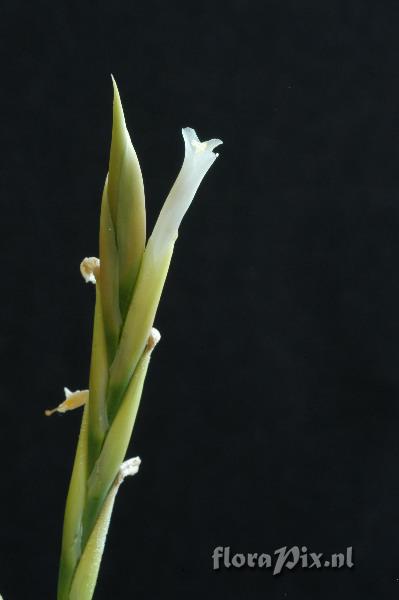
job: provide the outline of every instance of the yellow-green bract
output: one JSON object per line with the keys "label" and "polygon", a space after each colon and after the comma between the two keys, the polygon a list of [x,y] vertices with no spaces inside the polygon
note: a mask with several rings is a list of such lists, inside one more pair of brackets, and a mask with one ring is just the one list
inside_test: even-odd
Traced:
{"label": "yellow-green bract", "polygon": [[96,290],[92,351],[88,393],[80,392],[76,397],[68,391],[69,397],[62,410],[79,403],[87,397],[65,511],[58,591],[58,600],[91,600],[95,586],[116,493],[124,477],[137,471],[140,459],[123,462],[132,431],[152,350],[159,338],[153,324],[181,222],[203,178],[217,156],[213,151],[222,141],[215,139],[201,143],[193,129],[183,129],[185,156],[181,170],[162,208],[152,234],[146,243],[146,222],[143,180],[138,160],[127,129],[117,86],[114,81],[113,125],[109,167],[102,199],[99,236],[100,260],[91,257],[82,263],[82,273],[87,281],[95,282]]}

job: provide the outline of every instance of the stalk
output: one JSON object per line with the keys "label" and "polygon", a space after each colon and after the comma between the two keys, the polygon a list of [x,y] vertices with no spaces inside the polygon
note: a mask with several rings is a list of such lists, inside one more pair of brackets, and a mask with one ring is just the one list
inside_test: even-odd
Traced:
{"label": "stalk", "polygon": [[95,283],[96,291],[89,389],[72,393],[66,389],[66,400],[55,409],[46,413],[65,412],[86,402],[65,510],[58,588],[58,600],[92,600],[112,512],[117,492],[124,478],[139,471],[140,458],[124,461],[133,429],[152,352],[160,337],[153,324],[168,271],[180,223],[191,202],[202,179],[217,157],[213,150],[221,141],[200,142],[192,129],[184,128],[185,156],[182,168],[165,202],[151,236],[146,245],[146,223],[143,181],[140,166],[127,129],[118,89],[114,80],[113,122],[109,169],[102,197],[99,240],[100,260],[94,258],[84,259],[80,269],[86,281]]}

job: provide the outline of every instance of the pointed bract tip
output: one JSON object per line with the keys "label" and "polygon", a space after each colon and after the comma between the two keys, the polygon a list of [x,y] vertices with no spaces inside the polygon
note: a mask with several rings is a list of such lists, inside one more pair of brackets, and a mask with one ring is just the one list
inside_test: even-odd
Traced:
{"label": "pointed bract tip", "polygon": [[115,79],[112,73],[111,74],[111,78],[114,91],[114,94],[119,96],[119,92],[117,84]]}

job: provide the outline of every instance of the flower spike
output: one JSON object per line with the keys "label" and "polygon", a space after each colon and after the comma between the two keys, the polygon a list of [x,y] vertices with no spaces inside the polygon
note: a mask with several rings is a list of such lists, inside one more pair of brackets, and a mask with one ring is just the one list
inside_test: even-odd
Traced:
{"label": "flower spike", "polygon": [[161,210],[152,233],[146,244],[146,219],[143,182],[140,165],[129,134],[118,89],[113,79],[114,91],[112,138],[108,173],[105,182],[101,205],[99,247],[99,258],[85,258],[81,264],[81,273],[86,281],[95,284],[95,303],[89,389],[72,393],[65,388],[66,400],[55,409],[46,413],[63,412],[84,404],[81,428],[66,505],[57,600],[92,600],[115,498],[120,485],[125,477],[136,473],[140,464],[139,458],[124,462],[140,403],[143,387],[153,351],[160,339],[160,332],[153,327],[155,317],[181,223],[203,178],[218,156],[213,150],[222,143],[218,138],[201,142],[192,128],[183,128],[184,158],[181,168]]}

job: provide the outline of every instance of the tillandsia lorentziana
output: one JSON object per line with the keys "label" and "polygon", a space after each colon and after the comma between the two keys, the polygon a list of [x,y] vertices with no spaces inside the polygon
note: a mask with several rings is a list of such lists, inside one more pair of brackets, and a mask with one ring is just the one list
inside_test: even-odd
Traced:
{"label": "tillandsia lorentziana", "polygon": [[201,142],[192,128],[183,129],[185,152],[183,165],[161,210],[152,233],[147,242],[144,190],[140,166],[127,129],[117,87],[114,80],[113,122],[109,169],[104,188],[100,215],[99,259],[92,257],[82,260],[81,271],[86,281],[95,284],[96,293],[89,389],[72,392],[65,387],[65,400],[57,408],[45,413],[64,412],[84,405],[81,427],[65,510],[57,600],[90,600],[93,596],[115,497],[124,477],[137,473],[140,463],[139,457],[124,462],[138,408],[151,353],[160,336],[153,323],[170,263],[180,224],[204,176],[218,155],[212,151],[223,142],[217,139]]}

